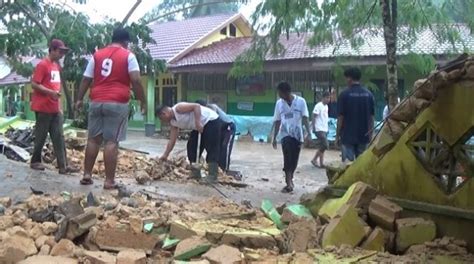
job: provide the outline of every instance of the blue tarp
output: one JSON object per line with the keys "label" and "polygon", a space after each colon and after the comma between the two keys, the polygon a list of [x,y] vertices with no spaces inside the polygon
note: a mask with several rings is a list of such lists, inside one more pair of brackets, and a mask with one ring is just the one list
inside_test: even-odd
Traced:
{"label": "blue tarp", "polygon": [[[239,135],[247,135],[250,133],[253,137],[254,141],[261,142],[267,142],[268,138],[270,135],[273,124],[273,117],[265,116],[247,116],[233,115],[229,115],[234,121],[236,128],[237,140]],[[336,135],[337,119],[333,118],[329,118],[329,126],[328,141],[335,141]],[[381,128],[377,126],[382,122],[375,122],[376,129],[375,133]],[[314,134],[311,135],[314,140],[316,138]]]}

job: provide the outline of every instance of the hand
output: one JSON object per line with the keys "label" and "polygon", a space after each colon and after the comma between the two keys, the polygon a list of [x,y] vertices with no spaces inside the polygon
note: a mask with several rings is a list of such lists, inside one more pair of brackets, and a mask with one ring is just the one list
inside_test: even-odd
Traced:
{"label": "hand", "polygon": [[277,147],[277,140],[275,139],[274,138],[272,142],[272,146],[276,151]]}
{"label": "hand", "polygon": [[81,110],[83,106],[83,102],[82,100],[78,100],[75,104],[75,109],[79,111]]}
{"label": "hand", "polygon": [[58,100],[60,98],[61,94],[60,92],[55,91],[51,90],[50,95],[54,100]]}
{"label": "hand", "polygon": [[169,156],[164,154],[158,159],[161,161],[167,161],[168,157]]}
{"label": "hand", "polygon": [[196,124],[196,129],[199,133],[203,133],[203,129],[204,129],[200,122]]}

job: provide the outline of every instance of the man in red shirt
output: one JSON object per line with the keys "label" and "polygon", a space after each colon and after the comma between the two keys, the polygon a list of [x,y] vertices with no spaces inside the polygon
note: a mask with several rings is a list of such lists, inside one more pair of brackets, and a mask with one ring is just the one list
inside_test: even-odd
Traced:
{"label": "man in red shirt", "polygon": [[64,174],[78,171],[78,169],[67,166],[67,163],[63,131],[63,117],[60,104],[61,88],[60,68],[58,61],[64,56],[68,49],[62,41],[58,39],[53,39],[50,43],[48,56],[38,63],[33,73],[32,82],[33,93],[31,101],[31,108],[35,113],[36,117],[35,134],[35,140],[34,149],[31,161],[30,168],[37,170],[44,170],[45,168],[41,162],[42,150],[49,132],[52,141],[59,169],[59,173]]}
{"label": "man in red shirt", "polygon": [[117,161],[119,141],[125,140],[128,122],[130,93],[130,84],[132,84],[136,98],[141,102],[143,112],[145,108],[143,87],[141,83],[139,66],[135,55],[127,49],[130,38],[129,34],[125,29],[119,28],[114,30],[111,45],[97,51],[89,61],[80,86],[76,108],[82,108],[82,99],[93,81],[92,87],[90,91],[90,102],[88,124],[88,141],[84,166],[84,176],[80,183],[86,185],[92,184],[92,170],[102,142],[104,142],[104,157],[106,178],[103,189],[114,189],[118,187],[114,180]]}

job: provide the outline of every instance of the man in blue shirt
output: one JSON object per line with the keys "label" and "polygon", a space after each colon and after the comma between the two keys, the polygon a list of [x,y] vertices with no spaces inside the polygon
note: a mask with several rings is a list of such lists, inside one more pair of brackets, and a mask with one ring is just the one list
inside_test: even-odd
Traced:
{"label": "man in blue shirt", "polygon": [[336,143],[341,143],[342,153],[342,161],[345,162],[346,160],[353,161],[365,150],[372,137],[372,133],[374,124],[374,98],[371,92],[360,84],[361,72],[358,68],[347,68],[344,73],[348,86],[339,96],[338,101],[338,117]]}

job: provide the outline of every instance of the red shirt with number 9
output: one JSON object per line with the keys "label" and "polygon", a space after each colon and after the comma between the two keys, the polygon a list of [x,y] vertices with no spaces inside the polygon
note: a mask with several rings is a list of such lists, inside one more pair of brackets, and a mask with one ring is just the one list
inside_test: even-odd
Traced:
{"label": "red shirt with number 9", "polygon": [[115,46],[109,46],[97,51],[94,55],[94,70],[93,85],[90,93],[90,97],[93,102],[105,102],[128,103],[130,96],[130,80],[128,68],[128,58],[130,53],[131,52],[124,48]]}
{"label": "red shirt with number 9", "polygon": [[[32,81],[54,91],[60,92],[61,82],[60,73],[61,69],[59,65],[48,58],[43,58],[36,66],[33,74]],[[40,112],[44,113],[55,114],[60,112],[60,103],[59,99],[54,99],[49,95],[43,94],[41,91],[33,90],[31,101],[31,109],[36,112]]]}

